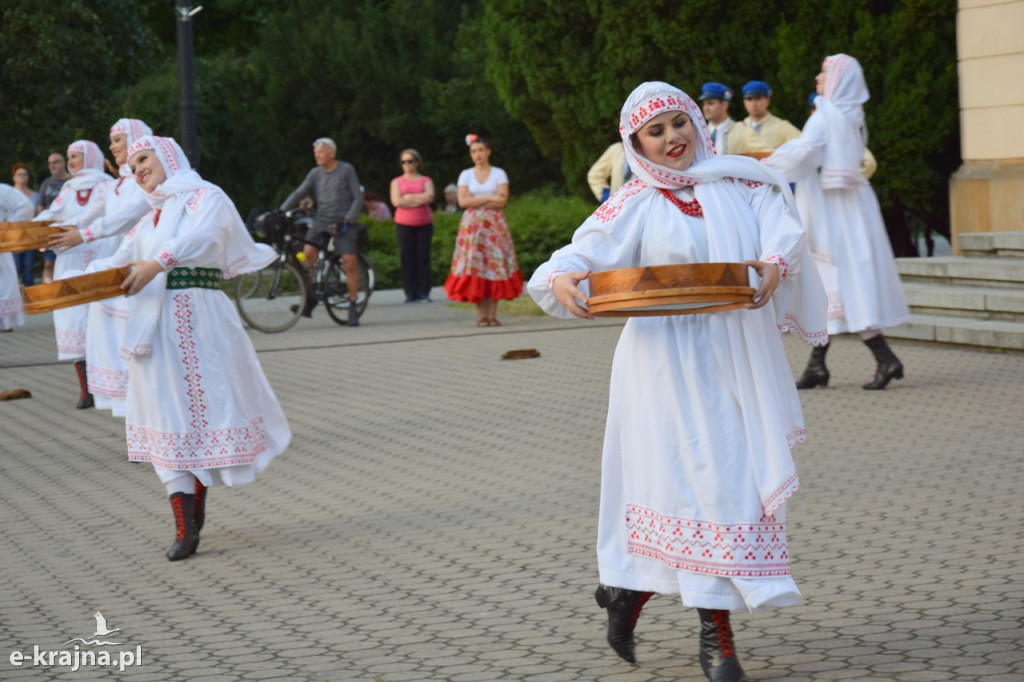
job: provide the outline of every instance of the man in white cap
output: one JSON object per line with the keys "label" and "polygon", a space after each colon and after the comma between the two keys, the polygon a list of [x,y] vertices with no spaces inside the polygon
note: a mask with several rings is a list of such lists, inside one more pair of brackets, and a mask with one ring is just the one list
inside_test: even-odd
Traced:
{"label": "man in white cap", "polygon": [[[335,249],[342,254],[342,262],[348,282],[350,304],[348,326],[358,326],[359,318],[356,304],[358,295],[357,231],[354,225],[363,206],[363,194],[355,168],[351,164],[336,160],[337,146],[331,138],[323,137],[314,141],[313,148],[316,165],[308,174],[303,182],[280,206],[280,210],[285,211],[297,207],[302,199],[312,194],[316,203],[313,226],[308,230],[305,239],[314,243],[304,245],[305,260],[311,267],[317,260],[320,250],[326,247],[333,233],[335,241]],[[303,315],[310,317],[317,301],[313,300],[303,309]]]}

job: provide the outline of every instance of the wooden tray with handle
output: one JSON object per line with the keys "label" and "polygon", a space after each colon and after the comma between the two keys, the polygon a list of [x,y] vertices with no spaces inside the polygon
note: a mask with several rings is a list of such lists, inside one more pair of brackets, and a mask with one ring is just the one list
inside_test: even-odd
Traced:
{"label": "wooden tray with handle", "polygon": [[24,310],[26,314],[37,314],[115,297],[124,294],[120,286],[131,271],[131,267],[125,266],[120,268],[104,270],[23,288]]}
{"label": "wooden tray with handle", "polygon": [[594,273],[590,276],[590,296],[587,302],[589,312],[596,316],[615,317],[676,315],[715,312],[739,308],[752,302],[755,289],[749,286],[748,266],[742,263],[702,263],[696,264],[653,266],[620,269]]}
{"label": "wooden tray with handle", "polygon": [[0,252],[17,252],[47,248],[50,236],[62,233],[62,229],[51,221],[12,221],[10,222],[0,222]]}

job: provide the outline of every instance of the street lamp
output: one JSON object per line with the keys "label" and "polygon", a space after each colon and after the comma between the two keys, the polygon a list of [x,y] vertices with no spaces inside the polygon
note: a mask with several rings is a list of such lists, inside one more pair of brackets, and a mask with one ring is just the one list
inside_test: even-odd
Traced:
{"label": "street lamp", "polygon": [[192,17],[201,10],[202,6],[191,8],[191,0],[176,0],[178,61],[179,69],[179,104],[180,110],[181,146],[193,168],[198,169],[199,163],[199,152],[197,136],[194,91]]}

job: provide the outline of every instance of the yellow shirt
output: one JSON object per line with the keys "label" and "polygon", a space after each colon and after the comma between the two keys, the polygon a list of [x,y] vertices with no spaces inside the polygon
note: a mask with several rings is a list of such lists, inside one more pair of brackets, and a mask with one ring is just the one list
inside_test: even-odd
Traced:
{"label": "yellow shirt", "polygon": [[760,139],[766,145],[773,150],[790,140],[801,137],[801,131],[786,120],[780,119],[769,113],[755,129],[752,119],[748,116],[742,123],[750,128]]}
{"label": "yellow shirt", "polygon": [[618,142],[609,146],[589,170],[587,174],[587,182],[597,200],[601,202],[603,190],[608,189],[612,195],[623,184],[626,167],[626,161],[622,143]]}

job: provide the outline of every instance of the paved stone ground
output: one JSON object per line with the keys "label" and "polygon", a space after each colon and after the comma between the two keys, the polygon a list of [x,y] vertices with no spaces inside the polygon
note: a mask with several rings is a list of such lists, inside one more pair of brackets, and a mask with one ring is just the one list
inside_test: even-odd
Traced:
{"label": "paved stone ground", "polygon": [[[122,423],[103,412],[74,410],[74,370],[57,362],[48,315],[0,339],[0,389],[29,388],[34,399],[0,403],[0,618],[2,679],[218,680],[691,681],[703,680],[696,662],[696,614],[665,595],[649,602],[637,629],[639,666],[621,662],[603,643],[604,615],[593,603],[599,458],[610,360],[618,324],[507,316],[501,329],[476,329],[474,312],[440,304],[402,305],[396,292],[377,292],[360,329],[339,328],[321,314],[280,335],[252,334],[263,364],[296,432],[292,447],[253,485],[211,492],[200,552],[187,562],[168,563],[163,555],[174,536],[169,506],[150,467],[125,461]],[[795,608],[734,617],[740,654],[751,680],[1019,681],[1024,678],[1024,517],[1020,492],[1024,486],[1024,357],[917,345],[895,344],[908,376],[880,394],[860,390],[874,369],[869,353],[856,339],[838,338],[830,354],[832,385],[803,396],[810,440],[797,454],[803,487],[788,512],[794,571],[806,599]],[[32,650],[73,650],[72,637],[88,638],[97,610],[117,629],[114,652],[142,648],[142,663],[123,670],[32,665]],[[501,361],[502,351],[536,347],[539,360]],[[792,338],[786,345],[793,367],[802,367],[807,350]],[[9,661],[14,650],[28,654],[21,667]]]}

